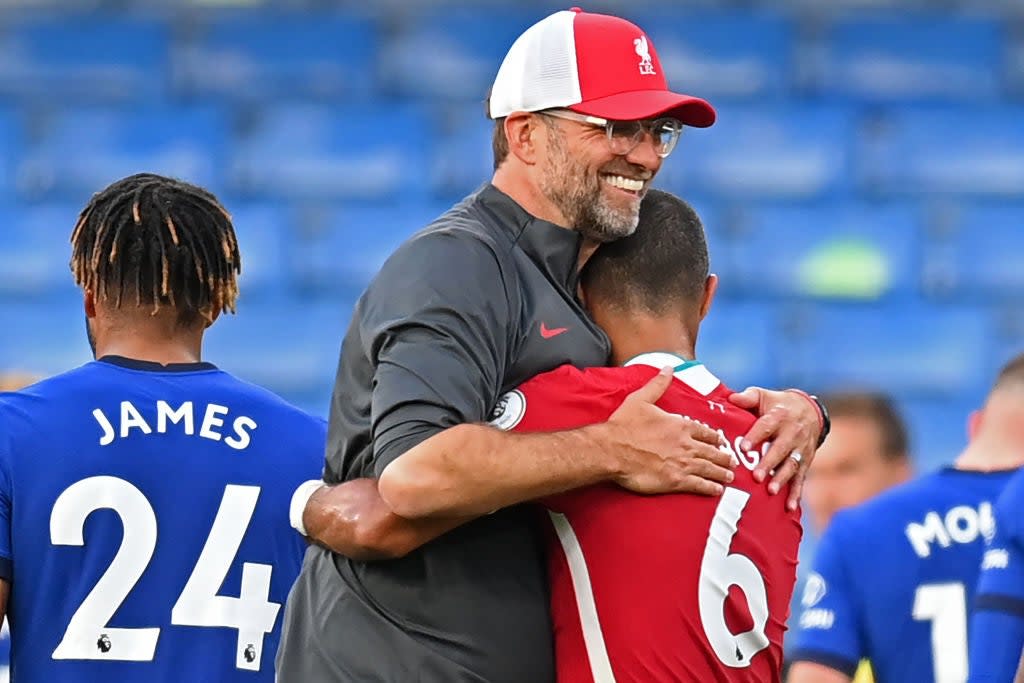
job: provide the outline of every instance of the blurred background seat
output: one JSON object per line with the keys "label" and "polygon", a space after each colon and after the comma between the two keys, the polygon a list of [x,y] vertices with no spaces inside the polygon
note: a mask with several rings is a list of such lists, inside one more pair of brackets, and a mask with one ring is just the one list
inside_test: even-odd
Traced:
{"label": "blurred background seat", "polygon": [[223,97],[241,101],[265,101],[295,98],[338,99],[367,98],[375,85],[378,42],[377,25],[368,18],[339,12],[307,11],[237,11],[219,13],[194,28],[188,41],[174,54],[174,77],[182,92],[192,97]]}
{"label": "blurred background seat", "polygon": [[19,191],[27,198],[66,199],[84,204],[93,193],[119,178],[139,172],[150,172],[184,178],[219,192],[223,187],[223,159],[230,128],[223,112],[211,106],[118,108],[106,107],[65,108],[47,112],[33,121],[38,136],[28,144],[18,174]]}
{"label": "blurred background seat", "polygon": [[683,196],[694,192],[738,200],[771,198],[775,199],[804,200],[842,196],[849,191],[852,146],[855,130],[855,118],[849,109],[827,105],[788,104],[775,106],[718,106],[718,120],[711,129],[686,129],[673,156],[666,162],[657,182]]}
{"label": "blurred background seat", "polygon": [[238,193],[287,200],[320,199],[390,200],[422,198],[430,191],[425,179],[431,128],[427,112],[413,105],[391,105],[382,103],[370,105],[349,105],[330,107],[307,104],[271,106],[260,112],[237,141],[231,160],[231,185]]}
{"label": "blurred background seat", "polygon": [[946,196],[1017,197],[1024,186],[1024,107],[1012,104],[993,106],[965,104],[956,106],[891,108],[881,114],[865,127],[859,152],[859,176],[863,188],[870,196]]}
{"label": "blurred background seat", "polygon": [[754,205],[745,207],[734,237],[734,276],[743,292],[751,297],[768,295],[872,301],[888,296],[913,296],[916,292],[920,277],[921,232],[915,211],[911,207],[855,204],[836,204],[809,206]]}
{"label": "blurred background seat", "polygon": [[171,50],[171,30],[167,23],[159,20],[127,16],[122,13],[105,12],[18,19],[8,24],[0,43],[0,92],[26,100],[77,102],[150,102],[169,96],[168,62]]}
{"label": "blurred background seat", "polygon": [[953,398],[964,395],[973,395],[989,381],[988,373],[995,327],[991,316],[984,311],[963,307],[890,304],[886,306],[844,305],[803,305],[788,313],[786,323],[789,341],[780,359],[786,369],[786,382],[820,391],[854,387],[865,389],[877,388],[904,396]]}
{"label": "blurred background seat", "polygon": [[948,12],[941,13],[933,11],[888,11],[868,16],[843,16],[832,21],[817,47],[808,69],[814,74],[813,89],[824,95],[871,102],[899,101],[988,100],[997,98],[1003,83],[1001,77],[1006,56],[1005,27],[993,16],[961,16]]}

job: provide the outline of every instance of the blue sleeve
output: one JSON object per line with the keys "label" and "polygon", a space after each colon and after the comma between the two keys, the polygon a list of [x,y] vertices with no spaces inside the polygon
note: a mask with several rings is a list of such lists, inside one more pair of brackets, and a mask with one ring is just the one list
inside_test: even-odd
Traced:
{"label": "blue sleeve", "polygon": [[820,541],[813,563],[813,570],[808,576],[801,599],[802,612],[797,623],[796,643],[790,661],[805,661],[817,663],[853,677],[863,653],[856,602],[843,553],[845,545],[842,541],[842,518],[837,516]]}
{"label": "blue sleeve", "polygon": [[0,579],[11,582],[13,578],[13,560],[11,522],[12,518],[12,496],[10,470],[11,447],[9,431],[4,426],[4,413],[6,409],[4,403],[0,400]]}
{"label": "blue sleeve", "polygon": [[990,683],[1013,680],[1024,646],[1024,538],[1022,534],[1020,514],[1024,509],[1024,479],[1014,477],[995,508],[995,532],[987,541],[975,601],[970,631],[969,680],[973,683]]}

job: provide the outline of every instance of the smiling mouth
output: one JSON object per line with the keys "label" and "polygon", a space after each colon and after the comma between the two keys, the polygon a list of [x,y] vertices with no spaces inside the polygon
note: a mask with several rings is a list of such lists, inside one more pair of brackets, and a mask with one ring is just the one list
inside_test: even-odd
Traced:
{"label": "smiling mouth", "polygon": [[618,189],[634,194],[638,194],[642,192],[645,186],[645,181],[614,174],[602,174],[601,179],[606,183]]}

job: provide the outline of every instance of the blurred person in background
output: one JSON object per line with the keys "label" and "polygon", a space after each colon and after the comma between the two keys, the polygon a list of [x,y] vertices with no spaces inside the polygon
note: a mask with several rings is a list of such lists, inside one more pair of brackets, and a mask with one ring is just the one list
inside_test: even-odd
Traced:
{"label": "blurred person in background", "polygon": [[[813,471],[808,472],[804,498],[816,535],[822,535],[836,511],[859,504],[890,488],[911,479],[912,470],[906,425],[891,398],[879,392],[849,391],[821,395],[832,419],[832,435],[818,452],[825,455],[817,461]],[[854,678],[854,683],[870,683],[873,679],[869,662],[863,660]],[[807,579],[807,571],[801,571],[798,594],[802,593]],[[802,554],[813,555],[813,542],[804,546]],[[800,608],[795,604],[794,614]],[[807,566],[802,557],[801,564]]]}
{"label": "blurred person in background", "polygon": [[821,540],[814,559],[814,571],[806,583],[788,683],[843,683],[849,681],[862,657],[871,660],[877,680],[907,683],[963,683],[968,677],[968,615],[980,569],[985,539],[993,534],[993,504],[1024,461],[1020,435],[1024,417],[1024,356],[1018,356],[1002,367],[983,407],[968,418],[968,445],[950,467],[893,488],[864,503],[836,513]]}
{"label": "blurred person in background", "polygon": [[[1014,476],[996,503],[994,533],[986,538],[986,550],[982,560],[971,624],[969,682],[974,683],[992,683],[1024,679],[1024,666],[1018,671],[1024,646],[1024,523],[1024,471]],[[1006,386],[1007,399],[1001,403],[988,406],[977,418],[981,428],[990,422],[988,447],[993,450],[1003,448],[1009,457],[1024,450],[1024,381]],[[1024,367],[1024,356],[1017,361]]]}
{"label": "blurred person in background", "polygon": [[[720,498],[681,494],[644,497],[618,486],[598,485],[541,499],[543,526],[548,527],[548,561],[558,681],[617,681],[621,683],[672,683],[683,680],[762,683],[781,680],[783,645],[801,535],[800,514],[751,476],[766,449],[743,450],[737,445],[755,420],[753,413],[730,403],[731,391],[694,355],[700,324],[710,308],[719,280],[709,273],[708,252],[701,221],[690,205],[667,193],[652,189],[642,202],[637,232],[596,250],[580,277],[587,310],[610,338],[614,368],[577,369],[569,364],[535,377],[503,397],[490,424],[522,433],[568,429],[607,420],[623,402],[655,403],[665,410],[708,425],[720,434],[722,447],[736,462],[735,477]],[[414,449],[393,464],[394,474],[417,488],[422,507],[445,506],[431,462]]]}
{"label": "blurred person in background", "polygon": [[[548,683],[555,678],[544,566],[531,509],[517,504],[591,484],[610,482],[646,492],[690,492],[719,496],[726,475],[715,431],[639,402],[627,404],[606,423],[548,434],[509,434],[483,425],[503,394],[535,375],[562,365],[599,366],[607,364],[610,343],[578,301],[579,270],[600,245],[631,234],[637,226],[640,202],[685,125],[712,125],[715,112],[705,100],[670,92],[653,44],[640,28],[620,18],[572,10],[554,13],[520,35],[505,57],[489,95],[496,172],[490,182],[397,249],[361,297],[343,344],[331,409],[324,489],[313,482],[308,506],[297,495],[293,523],[314,541],[288,602],[277,672],[282,683],[325,681]],[[786,491],[789,504],[796,510],[803,475],[828,427],[818,406],[807,394],[750,389],[730,399],[762,415],[746,436],[755,444],[769,438],[776,444],[754,473],[760,482],[775,468],[771,492]],[[446,504],[428,513],[391,467],[414,449],[433,464]],[[392,562],[368,562],[331,552],[355,536],[371,556],[400,556],[440,529],[452,531]],[[387,507],[378,526],[371,512],[382,498]]]}
{"label": "blurred person in background", "polygon": [[0,395],[0,612],[11,618],[13,679],[23,683],[63,681],[95,682],[274,681],[273,659],[280,632],[280,609],[300,567],[304,545],[288,524],[287,507],[295,488],[320,470],[326,426],[263,389],[241,381],[202,360],[203,333],[222,313],[235,310],[240,255],[230,216],[213,195],[199,187],[156,175],[140,174],[117,181],[90,199],[72,232],[72,272],[83,293],[88,339],[96,360],[17,392]]}
{"label": "blurred person in background", "polygon": [[0,371],[0,392],[5,392],[16,391],[37,382],[40,378],[32,374],[20,371],[12,370]]}
{"label": "blurred person in background", "polygon": [[815,531],[823,534],[835,512],[861,503],[890,488],[911,478],[912,471],[906,426],[891,398],[878,392],[845,392],[820,396],[829,411],[832,423],[831,438],[821,448],[814,470],[809,472],[805,486],[805,500]]}

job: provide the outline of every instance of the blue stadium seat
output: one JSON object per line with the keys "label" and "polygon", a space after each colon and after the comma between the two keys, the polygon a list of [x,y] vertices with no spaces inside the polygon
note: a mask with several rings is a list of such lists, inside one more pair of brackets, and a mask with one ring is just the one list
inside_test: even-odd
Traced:
{"label": "blue stadium seat", "polygon": [[175,80],[187,92],[204,96],[219,95],[242,100],[300,97],[336,98],[369,95],[374,84],[378,38],[375,24],[368,19],[348,14],[316,12],[265,12],[249,10],[217,15],[206,26],[201,26],[195,38],[176,53],[174,61]]}
{"label": "blue stadium seat", "polygon": [[239,280],[240,292],[240,305],[244,305],[252,298],[274,298],[286,295],[291,283],[291,277],[287,256],[293,229],[293,214],[286,206],[270,203],[252,203],[222,198],[222,202],[231,214],[241,254],[242,270]]}
{"label": "blue stadium seat", "polygon": [[0,296],[19,297],[48,297],[52,295],[65,296],[75,287],[69,267],[71,251],[69,239],[77,220],[81,206],[60,204],[56,205],[21,207],[5,207],[6,225],[0,232]]}
{"label": "blue stadium seat", "polygon": [[5,201],[12,198],[15,193],[15,182],[18,163],[21,157],[24,137],[20,118],[12,109],[0,109],[0,201]]}
{"label": "blue stadium seat", "polygon": [[388,206],[345,205],[307,212],[293,250],[293,264],[299,281],[308,291],[339,294],[353,301],[359,296],[390,254],[411,235],[425,227],[449,208],[448,204],[428,203],[398,203]]}
{"label": "blue stadium seat", "polygon": [[667,159],[659,177],[660,184],[685,196],[694,192],[739,199],[768,198],[808,199],[841,196],[847,192],[854,121],[852,111],[841,107],[792,105],[744,108],[736,107],[718,107],[718,120],[711,130],[685,129],[676,151]]}
{"label": "blue stadium seat", "polygon": [[788,383],[817,391],[854,387],[882,388],[901,395],[939,397],[960,396],[988,382],[988,367],[993,345],[994,323],[986,311],[959,307],[934,307],[921,305],[857,306],[833,306],[801,307],[786,318],[789,340],[779,360],[785,365]]}
{"label": "blue stadium seat", "polygon": [[795,71],[792,61],[794,33],[791,21],[779,14],[765,10],[685,10],[663,8],[657,12],[628,10],[628,17],[648,32],[656,47],[665,74],[671,86],[683,92],[718,101],[723,98],[763,99],[781,97],[789,88]]}
{"label": "blue stadium seat", "polygon": [[337,303],[292,302],[267,306],[240,304],[238,315],[221,316],[207,332],[203,358],[243,379],[263,386],[288,397],[323,397],[324,407],[335,375],[342,339],[351,317],[351,306]]}
{"label": "blue stadium seat", "polygon": [[0,329],[4,330],[0,337],[0,367],[15,369],[46,376],[66,371],[92,359],[87,339],[81,294],[69,292],[57,300],[41,305],[36,302],[0,302]]}
{"label": "blue stadium seat", "polygon": [[482,109],[464,107],[445,121],[443,127],[436,133],[439,142],[434,148],[431,177],[433,193],[439,198],[455,200],[465,196],[490,179],[493,173],[493,154],[490,146],[495,124],[482,113]]}
{"label": "blue stadium seat", "polygon": [[903,13],[889,11],[883,15],[847,17],[833,24],[825,38],[817,71],[816,88],[819,92],[864,100],[885,101],[995,99],[1000,93],[1006,44],[1004,24],[994,17],[968,17],[951,14]]}
{"label": "blue stadium seat", "polygon": [[10,26],[7,40],[0,43],[0,92],[52,103],[56,101],[148,101],[166,96],[171,33],[166,22],[108,13],[104,14],[87,14],[17,21]]}
{"label": "blue stadium seat", "polygon": [[944,229],[928,242],[925,265],[926,281],[929,290],[940,295],[948,294],[977,301],[1007,300],[1019,302],[1024,295],[1024,269],[1021,258],[1024,253],[1024,205],[1016,204],[989,205],[981,204],[966,204],[948,212],[953,214],[953,220],[944,222]]}
{"label": "blue stadium seat", "polygon": [[971,105],[939,108],[910,107],[890,110],[874,125],[866,129],[861,142],[858,174],[863,190],[881,196],[920,195],[969,195],[1018,197],[1024,184],[1024,107],[1007,105],[996,107]]}
{"label": "blue stadium seat", "polygon": [[778,334],[777,318],[772,309],[762,305],[743,303],[735,303],[726,299],[720,299],[713,303],[710,313],[701,326],[697,344],[697,357],[720,379],[732,389],[739,391],[750,385],[773,387],[779,386],[781,376],[778,371],[778,354],[785,348]]}
{"label": "blue stadium seat", "polygon": [[382,82],[393,92],[432,99],[467,99],[483,102],[507,50],[524,30],[544,17],[547,12],[530,9],[514,9],[512,3],[482,11],[477,7],[441,8],[425,17],[413,16],[388,39],[382,50]]}
{"label": "blue stadium seat", "polygon": [[922,241],[918,216],[913,208],[906,206],[883,206],[864,204],[829,204],[811,207],[797,206],[753,206],[743,213],[742,231],[733,242],[735,274],[743,291],[755,295],[777,295],[870,300],[893,294],[905,295],[915,293],[920,278]]}
{"label": "blue stadium seat", "polygon": [[63,197],[83,203],[93,193],[119,178],[139,172],[154,172],[181,178],[218,192],[221,187],[223,149],[229,130],[220,111],[205,107],[162,107],[124,110],[105,108],[67,109],[40,123],[42,130],[41,139],[27,150],[20,172],[20,190],[28,196]]}
{"label": "blue stadium seat", "polygon": [[350,199],[363,201],[419,198],[427,194],[429,187],[427,172],[432,128],[426,111],[410,105],[349,105],[329,108],[312,105],[285,105],[265,110],[245,137],[237,142],[232,159],[232,184],[236,190],[247,194],[289,199]]}

